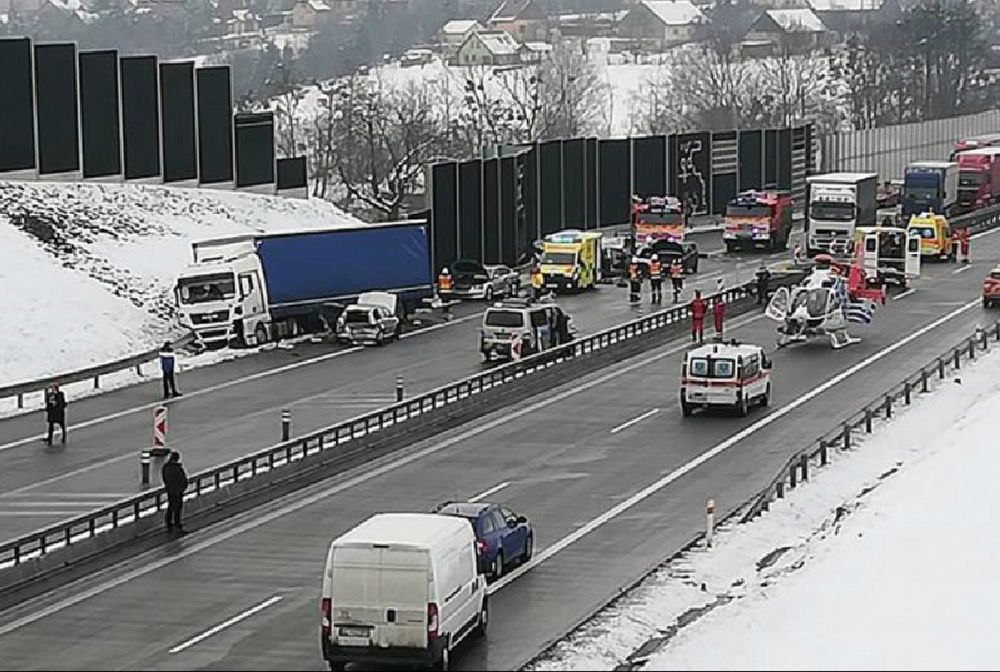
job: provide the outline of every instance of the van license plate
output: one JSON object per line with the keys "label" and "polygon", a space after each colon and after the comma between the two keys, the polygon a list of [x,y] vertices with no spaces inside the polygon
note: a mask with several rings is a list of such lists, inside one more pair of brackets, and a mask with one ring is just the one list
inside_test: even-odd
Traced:
{"label": "van license plate", "polygon": [[370,632],[370,628],[362,627],[340,626],[338,630],[340,635],[346,637],[356,637],[365,638],[369,637]]}

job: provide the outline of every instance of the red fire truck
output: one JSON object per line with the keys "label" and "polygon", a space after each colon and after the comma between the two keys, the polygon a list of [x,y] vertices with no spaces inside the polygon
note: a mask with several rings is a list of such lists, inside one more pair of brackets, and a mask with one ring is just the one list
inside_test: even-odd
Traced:
{"label": "red fire truck", "polygon": [[762,246],[770,250],[786,250],[792,229],[792,198],[788,193],[772,191],[746,191],[738,194],[728,202],[724,222],[723,238],[728,252]]}
{"label": "red fire truck", "polygon": [[676,243],[683,242],[687,226],[687,218],[680,200],[674,197],[651,196],[645,199],[634,198],[632,209],[632,233],[634,237],[636,249],[664,240]]}

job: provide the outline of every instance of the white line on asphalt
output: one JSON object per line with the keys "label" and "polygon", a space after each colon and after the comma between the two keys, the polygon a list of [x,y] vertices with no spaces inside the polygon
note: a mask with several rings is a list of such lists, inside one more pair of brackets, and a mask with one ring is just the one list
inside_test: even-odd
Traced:
{"label": "white line on asphalt", "polygon": [[953,274],[956,274],[964,272],[970,269],[971,268],[971,264],[966,264],[952,271]]}
{"label": "white line on asphalt", "polygon": [[[261,379],[314,364],[320,363],[363,350],[363,346],[349,348],[288,364],[227,381],[185,394],[179,401],[187,400],[241,384]],[[164,401],[155,401],[94,418],[72,425],[70,429],[82,429],[101,424],[142,411],[151,410],[158,406],[163,405]],[[457,324],[481,317],[481,312],[470,315],[401,335],[400,338],[407,338],[412,336],[426,334],[451,325]],[[41,433],[0,445],[0,452],[43,439],[46,435]]]}
{"label": "white line on asphalt", "polygon": [[644,420],[659,412],[660,408],[655,408],[619,425],[610,430],[610,434],[615,434]]}
{"label": "white line on asphalt", "polygon": [[913,294],[917,290],[914,288],[910,288],[899,294],[891,298],[895,301],[902,299]]}
{"label": "white line on asphalt", "polygon": [[474,503],[484,499],[492,495],[509,486],[510,482],[503,482],[473,497],[468,500],[469,503]]}
{"label": "white line on asphalt", "polygon": [[616,505],[537,554],[532,560],[496,582],[488,590],[492,594],[611,520],[619,516],[634,506],[730,448],[749,436],[773,423],[851,376],[875,363],[922,336],[980,304],[978,299],[943,316],[852,366],[784,406],[747,427]]}
{"label": "white line on asphalt", "polygon": [[169,653],[174,654],[181,652],[190,647],[247,618],[261,611],[283,599],[282,595],[275,595],[270,598],[214,627],[179,645],[169,650]]}
{"label": "white line on asphalt", "polygon": [[[256,512],[244,522],[236,524],[228,520],[223,530],[168,557],[161,557],[162,550],[157,549],[134,559],[137,568],[91,587],[78,590],[64,588],[64,593],[70,596],[34,612],[0,626],[0,637],[72,606],[247,532],[372,480],[519,418],[603,384],[614,378],[628,373],[687,349],[691,345],[682,337],[677,344],[662,351],[573,386],[519,409],[507,413],[415,452],[400,456],[388,456],[379,466],[367,465],[358,474],[319,492],[280,506],[266,513]],[[758,314],[733,322],[733,329],[764,319],[763,315]],[[276,502],[294,500],[299,495],[292,493]]]}

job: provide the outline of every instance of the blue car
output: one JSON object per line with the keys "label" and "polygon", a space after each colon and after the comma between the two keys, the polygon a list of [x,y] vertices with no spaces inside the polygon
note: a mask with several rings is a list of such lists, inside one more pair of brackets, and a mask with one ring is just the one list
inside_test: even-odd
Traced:
{"label": "blue car", "polygon": [[533,529],[526,517],[519,515],[498,504],[481,502],[477,503],[455,502],[445,504],[436,509],[437,513],[465,518],[472,524],[477,541],[477,547],[479,559],[479,571],[495,580],[503,576],[507,567],[528,562],[533,554]]}

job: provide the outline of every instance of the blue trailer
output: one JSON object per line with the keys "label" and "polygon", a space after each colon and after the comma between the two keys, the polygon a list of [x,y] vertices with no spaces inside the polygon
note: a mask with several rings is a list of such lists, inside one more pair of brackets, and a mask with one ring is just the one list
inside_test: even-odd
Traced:
{"label": "blue trailer", "polygon": [[433,273],[431,265],[429,226],[422,220],[344,228],[316,229],[240,236],[193,243],[194,262],[178,280],[177,301],[182,323],[191,328],[205,345],[233,342],[253,344],[292,334],[314,331],[323,326],[322,316],[333,306],[351,304],[364,292],[383,291],[396,295],[402,320],[434,295]]}

